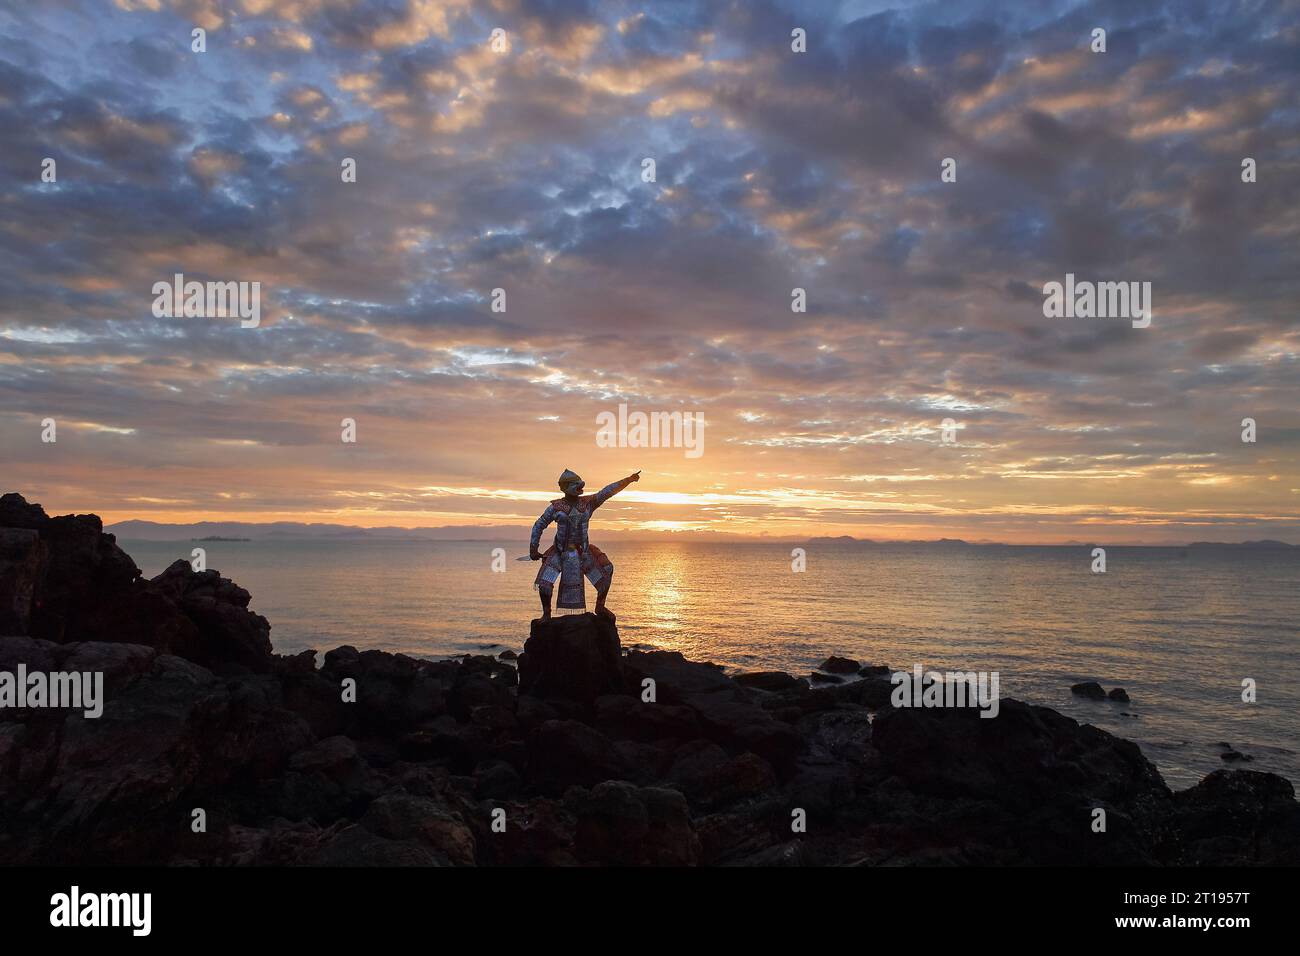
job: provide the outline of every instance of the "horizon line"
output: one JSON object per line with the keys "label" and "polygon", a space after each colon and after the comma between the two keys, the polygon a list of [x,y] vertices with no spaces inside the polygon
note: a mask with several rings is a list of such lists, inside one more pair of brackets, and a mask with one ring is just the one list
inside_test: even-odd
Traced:
{"label": "horizon line", "polygon": [[[1027,542],[1011,542],[987,539],[970,539],[945,535],[934,538],[871,538],[845,534],[759,535],[703,529],[666,530],[639,530],[605,529],[605,535],[625,540],[704,539],[726,539],[731,543],[763,543],[778,544],[823,541],[869,544],[957,544],[974,547],[1085,547],[1089,546],[1167,548],[1185,548],[1201,545],[1237,547],[1272,543],[1287,548],[1300,548],[1300,544],[1266,537],[1231,540],[1200,539],[1178,542],[1126,541],[1103,545],[1104,539],[1098,538]],[[150,524],[159,528],[182,528],[208,524],[242,525],[254,529],[282,525],[298,525],[304,527],[333,527],[365,533],[392,531],[405,532],[420,541],[419,532],[445,532],[460,528],[490,533],[498,527],[502,532],[500,537],[437,538],[444,542],[506,541],[528,536],[528,525],[447,525],[413,526],[389,525],[366,526],[327,522],[278,521],[260,522],[231,519],[207,519],[195,522],[164,522],[140,518],[130,518],[103,524],[105,532],[121,536],[114,528],[133,522]],[[159,543],[180,540],[201,540],[183,536],[175,538],[127,537],[123,540]],[[306,539],[321,540],[309,535],[302,535]],[[284,537],[293,537],[292,533],[286,532]]]}

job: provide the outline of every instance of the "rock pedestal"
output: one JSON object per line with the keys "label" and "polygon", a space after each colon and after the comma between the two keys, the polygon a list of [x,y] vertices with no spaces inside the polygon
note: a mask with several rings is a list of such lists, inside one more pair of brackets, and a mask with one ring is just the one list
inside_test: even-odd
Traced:
{"label": "rock pedestal", "polygon": [[529,638],[518,661],[519,689],[521,694],[542,698],[561,698],[590,703],[600,695],[621,692],[624,685],[619,634],[613,621],[589,613],[578,615],[555,616],[549,621],[533,620]]}

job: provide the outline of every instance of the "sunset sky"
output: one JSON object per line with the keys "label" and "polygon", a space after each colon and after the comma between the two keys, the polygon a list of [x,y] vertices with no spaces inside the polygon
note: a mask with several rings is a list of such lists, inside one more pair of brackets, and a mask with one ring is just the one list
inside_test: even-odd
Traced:
{"label": "sunset sky", "polygon": [[[593,3],[540,0],[339,3],[328,0],[92,0],[4,5],[0,28],[0,491],[18,491],[55,513],[96,511],[107,521],[290,520],[409,526],[531,524],[567,466],[594,489],[639,468],[644,477],[606,507],[596,524],[623,530],[713,530],[747,534],[1117,543],[1300,537],[1300,8],[1294,3],[1125,2],[1102,3]],[[1042,285],[1065,278],[1152,282],[1155,316],[1146,330],[1117,319],[1045,319]],[[237,318],[154,318],[152,286],[172,278],[262,283],[262,326],[242,329]],[[631,410],[703,412],[704,451],[597,447],[596,416],[625,402]],[[1107,52],[1089,51],[1092,28],[1107,29]],[[207,29],[207,53],[191,53],[192,28]],[[357,443],[340,441],[341,419],[357,420]],[[957,159],[957,182],[939,181],[944,157]],[[42,158],[57,160],[57,183],[41,182]],[[1242,158],[1257,160],[1258,182],[1242,183]],[[790,311],[794,287],[807,290],[807,313]],[[807,30],[807,53],[791,52],[793,28]],[[1244,417],[1257,420],[1258,442],[1241,442]],[[357,160],[357,182],[340,181],[343,158]],[[41,442],[44,418],[57,421],[57,443]],[[943,419],[958,423],[956,443],[941,442]],[[492,289],[506,289],[506,312],[491,311]],[[642,182],[644,158],[655,159],[657,182]],[[490,48],[493,29],[505,30],[507,52]]]}

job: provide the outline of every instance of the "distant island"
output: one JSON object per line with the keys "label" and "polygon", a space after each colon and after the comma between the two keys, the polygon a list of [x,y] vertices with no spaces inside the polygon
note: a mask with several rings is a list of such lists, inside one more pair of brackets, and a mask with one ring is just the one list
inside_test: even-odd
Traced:
{"label": "distant island", "polygon": [[252,539],[240,537],[226,537],[215,535],[198,538],[191,538],[191,542],[251,542]]}

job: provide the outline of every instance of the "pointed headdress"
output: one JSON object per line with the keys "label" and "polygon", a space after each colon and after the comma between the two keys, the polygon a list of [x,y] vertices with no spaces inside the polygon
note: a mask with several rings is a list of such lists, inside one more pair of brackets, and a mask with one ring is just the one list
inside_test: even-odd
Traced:
{"label": "pointed headdress", "polygon": [[557,481],[560,489],[567,494],[570,486],[583,483],[581,477],[569,469],[565,469]]}

